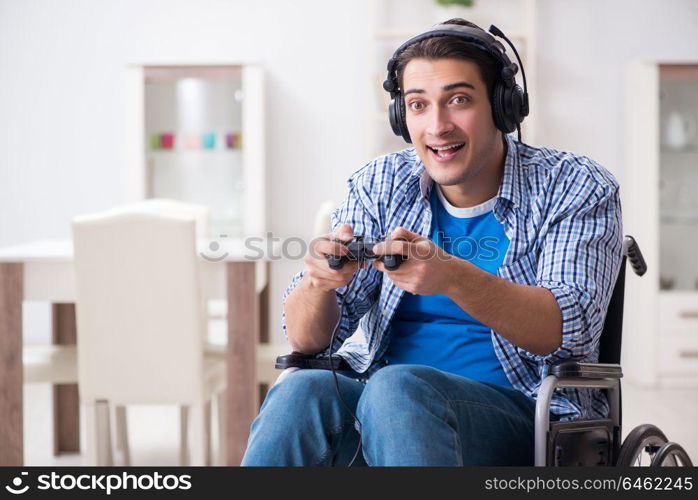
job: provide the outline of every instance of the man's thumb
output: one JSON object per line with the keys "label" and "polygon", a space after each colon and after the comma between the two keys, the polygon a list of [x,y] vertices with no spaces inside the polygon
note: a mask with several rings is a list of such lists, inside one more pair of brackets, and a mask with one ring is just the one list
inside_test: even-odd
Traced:
{"label": "man's thumb", "polygon": [[348,224],[341,224],[336,230],[334,234],[336,238],[340,239],[345,242],[350,242],[353,238],[353,232],[352,227]]}

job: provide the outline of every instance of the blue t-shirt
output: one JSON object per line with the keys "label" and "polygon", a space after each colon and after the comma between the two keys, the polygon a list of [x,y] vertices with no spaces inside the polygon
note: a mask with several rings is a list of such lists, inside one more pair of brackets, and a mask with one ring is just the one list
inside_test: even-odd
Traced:
{"label": "blue t-shirt", "polygon": [[[471,316],[444,294],[422,296],[405,292],[391,323],[391,339],[385,358],[389,364],[416,364],[432,366],[443,371],[512,388],[494,351],[489,328]],[[494,275],[502,263],[510,242],[501,225],[494,216],[493,209],[496,198],[474,207],[460,208],[450,205],[443,195],[438,185],[434,185],[429,199],[433,214],[430,238],[447,252],[459,258],[467,260]]]}

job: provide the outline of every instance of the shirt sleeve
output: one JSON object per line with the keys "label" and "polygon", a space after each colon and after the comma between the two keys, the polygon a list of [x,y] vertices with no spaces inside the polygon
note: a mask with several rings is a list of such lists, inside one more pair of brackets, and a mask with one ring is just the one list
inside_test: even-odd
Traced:
{"label": "shirt sleeve", "polygon": [[553,363],[571,358],[583,359],[593,352],[599,343],[607,309],[622,259],[622,221],[618,186],[615,182],[610,185],[566,185],[568,201],[560,204],[564,206],[552,220],[542,243],[542,251],[538,261],[536,285],[550,290],[557,302],[562,315],[562,343],[556,350],[546,355],[535,355],[518,346],[518,354],[537,362]]}
{"label": "shirt sleeve", "polygon": [[[365,268],[357,271],[348,285],[336,290],[337,303],[342,309],[340,325],[333,347],[333,353],[341,346],[345,339],[352,335],[356,329],[361,318],[377,300],[382,276],[372,265],[368,264]],[[348,195],[340,205],[331,213],[332,231],[336,230],[340,225],[347,224],[351,226],[355,236],[360,235],[367,241],[375,241],[381,238],[381,230],[376,206],[372,201],[368,191],[364,185],[365,175],[357,175],[348,180],[349,190]],[[284,306],[288,296],[298,284],[304,275],[303,270],[295,275],[292,281],[283,294],[283,300]],[[285,310],[282,315],[282,327],[284,335],[287,339]]]}

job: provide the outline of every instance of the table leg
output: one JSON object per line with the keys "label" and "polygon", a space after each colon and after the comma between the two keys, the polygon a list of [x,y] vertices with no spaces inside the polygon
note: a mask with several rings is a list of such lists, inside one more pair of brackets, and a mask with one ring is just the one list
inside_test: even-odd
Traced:
{"label": "table leg", "polygon": [[[78,384],[53,384],[53,419],[54,441],[54,456],[65,452],[80,453],[79,414]],[[75,303],[54,303],[52,307],[52,339],[54,344],[67,345],[75,344],[77,339],[76,330]]]}
{"label": "table leg", "polygon": [[227,426],[225,439],[227,443],[227,465],[239,465],[245,452],[250,426],[258,411],[259,405],[259,396],[256,377],[256,351],[259,340],[259,320],[255,278],[255,262],[227,262],[226,268],[228,312],[227,391]]}
{"label": "table leg", "polygon": [[23,375],[22,352],[22,312],[23,290],[23,263],[0,263],[0,466],[23,466]]}
{"label": "table leg", "polygon": [[270,343],[270,295],[271,263],[267,262],[265,265],[266,269],[266,283],[264,287],[258,295],[259,307],[259,333],[260,337],[259,340],[261,344]]}

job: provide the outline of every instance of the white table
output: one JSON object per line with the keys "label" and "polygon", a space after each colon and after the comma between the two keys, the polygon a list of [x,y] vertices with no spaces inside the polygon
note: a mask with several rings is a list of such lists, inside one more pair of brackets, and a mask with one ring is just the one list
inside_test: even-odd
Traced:
{"label": "white table", "polygon": [[[75,284],[72,241],[68,240],[43,240],[0,249],[0,466],[23,466],[23,424],[22,305],[24,300],[46,301],[53,304],[53,339],[55,343],[75,343]],[[211,240],[200,240],[197,245],[197,253],[222,259],[214,263],[201,258],[202,284],[206,299],[226,299],[228,304],[227,391],[228,416],[226,436],[228,465],[239,465],[246,446],[250,424],[259,410],[259,392],[256,377],[257,344],[260,338],[259,303],[268,282],[268,261],[247,259],[252,253],[246,250],[242,240],[219,241],[220,247],[213,253],[209,247]],[[77,386],[71,385],[54,387],[54,428],[56,439],[53,446],[56,451],[79,451],[79,431]]]}

